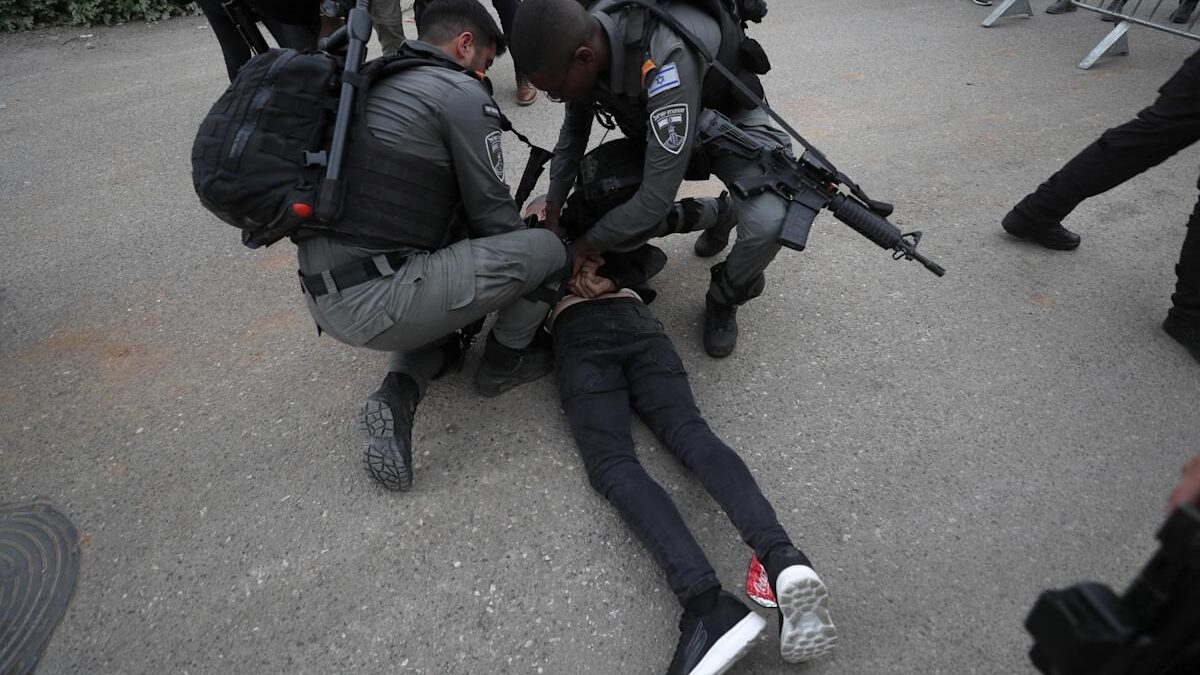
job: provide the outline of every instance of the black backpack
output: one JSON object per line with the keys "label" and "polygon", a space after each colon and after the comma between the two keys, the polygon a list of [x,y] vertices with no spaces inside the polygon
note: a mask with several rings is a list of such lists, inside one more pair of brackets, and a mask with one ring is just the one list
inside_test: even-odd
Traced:
{"label": "black backpack", "polygon": [[269,245],[289,235],[315,216],[318,188],[325,171],[326,153],[341,82],[342,63],[325,52],[300,53],[289,49],[273,49],[247,62],[201,123],[192,150],[193,183],[202,204],[222,220],[242,230],[243,243],[252,248]]}

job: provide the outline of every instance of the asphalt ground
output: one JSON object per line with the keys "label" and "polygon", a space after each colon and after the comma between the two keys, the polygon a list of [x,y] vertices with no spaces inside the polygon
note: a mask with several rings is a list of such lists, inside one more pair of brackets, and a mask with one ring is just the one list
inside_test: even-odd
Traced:
{"label": "asphalt ground", "polygon": [[[189,149],[199,120],[225,85],[219,50],[202,17],[151,24],[0,35],[0,502],[46,498],[72,517],[82,534],[83,566],[76,594],[44,657],[39,673],[387,672],[420,673],[652,673],[665,671],[677,636],[678,607],[648,555],[585,478],[549,378],[488,401],[470,392],[468,371],[437,383],[418,412],[415,490],[390,494],[370,484],[361,468],[356,408],[383,376],[387,357],[318,337],[298,294],[291,244],[253,252],[197,204],[189,178]],[[803,255],[784,251],[770,269],[768,291],[741,312],[742,337],[736,355],[720,362],[703,355],[699,334],[708,263],[692,256],[690,236],[661,242],[671,256],[654,309],[677,342],[702,407],[718,433],[741,452],[788,529],[827,581],[842,641],[834,656],[802,668],[782,663],[768,631],[736,673],[1029,673],[1022,620],[1040,591],[1090,578],[1123,587],[1150,556],[1168,493],[1184,460],[1197,451],[1199,365],[1161,331],[1184,225],[1196,196],[1197,148],[1078,208],[1067,224],[1085,237],[1075,253],[1050,252],[1003,235],[997,222],[1010,206],[1106,128],[1134,116],[1195,45],[1135,28],[1129,57],[1107,59],[1089,73],[1074,66],[1108,28],[1088,13],[1018,19],[986,31],[978,26],[988,11],[963,0],[774,0],[768,23],[754,28],[775,61],[767,86],[778,109],[876,197],[897,203],[897,224],[927,233],[921,249],[950,270],[943,280],[889,255],[824,215]],[[701,487],[639,426],[635,433],[644,462],[674,497],[728,589],[740,587],[750,553]],[[513,105],[511,60],[501,59],[493,72],[498,98],[519,128],[544,145],[554,140],[561,109],[543,99],[527,110]],[[521,145],[507,140],[510,167],[524,161]],[[686,186],[684,195],[715,194],[713,183]]]}

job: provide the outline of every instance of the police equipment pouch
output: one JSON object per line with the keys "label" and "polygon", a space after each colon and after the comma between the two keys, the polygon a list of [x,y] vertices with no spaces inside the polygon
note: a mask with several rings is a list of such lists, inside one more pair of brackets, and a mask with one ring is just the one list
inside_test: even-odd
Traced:
{"label": "police equipment pouch", "polygon": [[565,232],[572,237],[579,237],[608,212],[632,198],[641,187],[644,164],[644,145],[635,139],[621,138],[604,143],[587,153],[580,161],[575,188],[566,202],[561,222]]}

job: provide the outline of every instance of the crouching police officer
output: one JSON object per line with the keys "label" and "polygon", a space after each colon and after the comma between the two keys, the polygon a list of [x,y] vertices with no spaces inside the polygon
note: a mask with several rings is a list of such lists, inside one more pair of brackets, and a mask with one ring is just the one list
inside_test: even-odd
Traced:
{"label": "crouching police officer", "polygon": [[[711,156],[696,147],[696,126],[702,107],[718,108],[749,134],[774,146],[791,147],[787,135],[769,125],[768,114],[750,104],[719,105],[711,93],[707,63],[669,25],[650,23],[644,9],[621,4],[618,0],[601,0],[585,10],[578,0],[524,0],[517,12],[512,35],[513,58],[519,71],[528,73],[533,85],[566,102],[566,112],[551,168],[546,225],[556,228],[559,210],[586,147],[595,114],[613,119],[627,137],[644,141],[644,181],[634,198],[610,212],[572,247],[577,261],[592,253],[631,248],[663,233],[661,225],[694,158],[710,162],[695,178],[707,178],[709,170],[728,185],[740,179],[760,176],[763,170],[757,162],[730,155]],[[722,358],[733,351],[737,338],[736,308],[762,293],[765,283],[764,271],[781,248],[777,241],[787,204],[781,197],[768,192],[745,199],[732,198],[736,217],[722,220],[722,226],[707,229],[696,242],[695,252],[702,257],[714,256],[726,247],[731,228],[738,227],[737,241],[725,261],[714,266],[706,300],[704,343],[709,355]],[[714,54],[722,46],[722,22],[693,3],[672,3],[667,10]]]}
{"label": "crouching police officer", "polygon": [[464,346],[460,330],[499,310],[473,383],[480,394],[491,397],[548,373],[552,367],[551,352],[540,328],[569,260],[567,249],[555,235],[543,229],[524,229],[504,178],[501,113],[482,82],[483,74],[505,47],[500,29],[476,0],[439,0],[424,15],[418,41],[407,42],[399,58],[418,56],[429,61],[377,79],[366,96],[361,128],[355,130],[346,156],[344,207],[334,235],[311,237],[298,242],[300,271],[310,313],[323,330],[346,344],[391,352],[389,374],[361,408],[366,468],[371,478],[391,490],[407,490],[412,484],[411,430],[416,407],[431,380],[459,364]]}

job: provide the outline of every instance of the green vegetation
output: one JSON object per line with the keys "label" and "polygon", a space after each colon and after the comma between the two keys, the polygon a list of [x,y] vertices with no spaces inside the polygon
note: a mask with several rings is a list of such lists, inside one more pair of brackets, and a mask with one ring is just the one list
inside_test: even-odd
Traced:
{"label": "green vegetation", "polygon": [[22,30],[45,25],[107,25],[136,20],[157,20],[186,11],[168,0],[0,0],[0,31]]}

